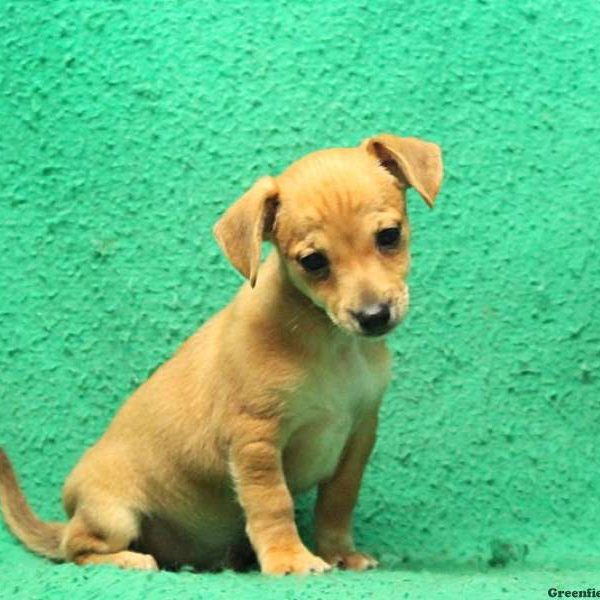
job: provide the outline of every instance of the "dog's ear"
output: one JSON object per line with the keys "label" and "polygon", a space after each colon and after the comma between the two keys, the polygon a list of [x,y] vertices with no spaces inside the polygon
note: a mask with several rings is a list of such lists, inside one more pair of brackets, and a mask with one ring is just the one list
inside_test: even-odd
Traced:
{"label": "dog's ear", "polygon": [[240,198],[230,207],[212,229],[219,245],[230,262],[242,275],[248,279],[252,287],[255,285],[260,259],[262,241],[268,238],[273,229],[278,203],[277,199],[278,191],[275,180],[268,176],[260,179]]}
{"label": "dog's ear", "polygon": [[443,170],[442,155],[440,147],[433,143],[414,138],[403,138],[389,134],[382,134],[366,139],[362,144],[366,151],[376,157],[382,166],[398,179],[400,185],[414,188],[431,208],[440,189],[443,177]]}

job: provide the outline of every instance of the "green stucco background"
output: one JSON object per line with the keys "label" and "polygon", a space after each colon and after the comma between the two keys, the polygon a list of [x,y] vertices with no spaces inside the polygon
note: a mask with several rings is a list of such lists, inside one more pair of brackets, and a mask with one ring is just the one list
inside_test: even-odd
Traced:
{"label": "green stucco background", "polygon": [[[32,505],[46,518],[61,518],[60,486],[82,451],[101,434],[118,405],[233,293],[241,280],[218,251],[210,230],[219,213],[261,174],[277,172],[305,153],[325,146],[352,145],[381,130],[438,141],[445,151],[446,183],[433,213],[411,194],[413,237],[412,310],[404,327],[392,336],[396,375],[385,401],[379,441],[364,484],[356,526],[359,543],[380,557],[383,570],[360,575],[343,573],[307,580],[268,580],[256,575],[143,574],[51,564],[29,554],[0,525],[0,598],[128,597],[167,598],[368,598],[544,598],[550,586],[600,587],[600,311],[600,192],[600,5],[597,0],[440,2],[343,1],[125,2],[2,0],[0,8],[0,442],[12,456]],[[307,524],[305,500],[299,516]]]}

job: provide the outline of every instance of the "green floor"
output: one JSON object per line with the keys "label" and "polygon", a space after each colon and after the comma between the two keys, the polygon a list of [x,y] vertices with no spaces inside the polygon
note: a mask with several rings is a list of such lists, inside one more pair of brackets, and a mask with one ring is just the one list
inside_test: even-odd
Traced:
{"label": "green floor", "polygon": [[123,572],[111,567],[91,567],[81,568],[70,565],[51,565],[11,547],[10,543],[3,543],[0,547],[2,558],[0,574],[0,598],[11,598],[27,600],[117,598],[124,600],[138,598],[192,599],[215,598],[252,600],[321,598],[334,600],[368,598],[390,600],[406,598],[427,600],[431,598],[486,600],[548,598],[548,589],[581,590],[597,585],[600,592],[600,560],[584,565],[579,557],[576,566],[558,566],[514,565],[503,568],[451,565],[414,570],[409,567],[389,570],[384,567],[379,570],[360,574],[341,572],[312,577],[266,578],[258,574],[141,573]]}

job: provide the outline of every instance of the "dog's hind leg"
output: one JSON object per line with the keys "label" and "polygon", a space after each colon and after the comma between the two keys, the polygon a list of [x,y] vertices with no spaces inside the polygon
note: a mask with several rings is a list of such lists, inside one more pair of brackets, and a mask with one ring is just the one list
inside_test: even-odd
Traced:
{"label": "dog's hind leg", "polygon": [[111,564],[124,569],[147,570],[159,570],[155,560],[151,555],[130,551],[120,551],[120,552],[105,554],[93,554],[81,555],[75,559],[75,563],[79,565],[90,565]]}
{"label": "dog's hind leg", "polygon": [[76,510],[67,527],[63,541],[63,551],[66,559],[80,565],[99,564],[110,564],[127,569],[158,570],[157,562],[151,555],[130,551],[129,547],[140,535],[140,516],[132,509],[124,506],[114,499],[100,501],[97,497],[91,502],[82,503]]}

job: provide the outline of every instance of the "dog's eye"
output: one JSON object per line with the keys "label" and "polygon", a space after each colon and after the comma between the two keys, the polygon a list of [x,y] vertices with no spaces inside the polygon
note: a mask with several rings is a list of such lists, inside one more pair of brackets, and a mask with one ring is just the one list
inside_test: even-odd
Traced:
{"label": "dog's eye", "polygon": [[302,267],[308,272],[312,274],[320,274],[325,272],[329,266],[329,262],[326,256],[320,252],[313,252],[298,259]]}
{"label": "dog's eye", "polygon": [[379,248],[383,250],[389,250],[394,249],[398,247],[400,241],[401,233],[399,227],[392,227],[380,230],[376,235],[376,243]]}

